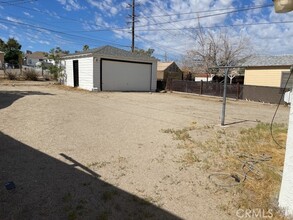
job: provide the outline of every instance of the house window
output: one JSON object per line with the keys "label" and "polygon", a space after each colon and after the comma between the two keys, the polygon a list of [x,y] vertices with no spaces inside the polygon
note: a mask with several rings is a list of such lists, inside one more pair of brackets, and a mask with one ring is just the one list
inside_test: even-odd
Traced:
{"label": "house window", "polygon": [[293,76],[291,76],[289,82],[288,79],[290,75],[290,72],[288,71],[285,72],[282,72],[281,84],[280,86],[281,88],[285,88],[286,82],[288,81],[286,88],[291,89],[293,86]]}

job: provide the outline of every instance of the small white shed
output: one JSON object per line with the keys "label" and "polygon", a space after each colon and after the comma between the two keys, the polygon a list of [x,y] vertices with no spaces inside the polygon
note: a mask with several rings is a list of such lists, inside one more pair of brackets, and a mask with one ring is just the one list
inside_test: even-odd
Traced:
{"label": "small white shed", "polygon": [[157,67],[157,60],[151,57],[144,56],[110,46],[104,46],[102,47],[64,56],[65,66],[64,74],[65,76],[65,85],[73,87],[77,87],[88,90],[109,91],[155,91],[156,89],[157,73],[156,75]]}

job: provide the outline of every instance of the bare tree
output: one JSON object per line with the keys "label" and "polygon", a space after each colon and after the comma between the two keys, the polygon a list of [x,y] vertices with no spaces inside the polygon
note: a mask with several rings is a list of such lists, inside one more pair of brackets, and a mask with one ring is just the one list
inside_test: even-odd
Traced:
{"label": "bare tree", "polygon": [[217,32],[206,30],[200,27],[195,34],[195,49],[188,51],[188,52],[184,59],[183,64],[191,65],[191,68],[197,72],[212,74],[222,74],[221,70],[218,69],[217,66],[233,66],[238,65],[242,63],[248,58],[252,55],[250,43],[250,39],[240,36],[236,40],[230,37],[228,33],[223,31]]}

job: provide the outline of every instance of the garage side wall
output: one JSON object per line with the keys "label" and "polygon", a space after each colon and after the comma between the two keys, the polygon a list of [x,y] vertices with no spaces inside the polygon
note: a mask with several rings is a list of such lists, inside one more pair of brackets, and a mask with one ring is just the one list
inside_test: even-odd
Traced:
{"label": "garage side wall", "polygon": [[73,71],[73,62],[74,60],[78,60],[79,80],[79,88],[81,88],[87,90],[92,90],[93,88],[93,76],[94,78],[93,70],[94,66],[93,57],[84,57],[86,58],[66,59],[65,70],[66,76],[65,85],[73,87],[74,86]]}
{"label": "garage side wall", "polygon": [[65,85],[72,87],[74,86],[73,77],[73,60],[66,60],[65,63],[65,71],[64,69],[65,77]]}
{"label": "garage side wall", "polygon": [[90,57],[86,58],[80,58],[78,59],[79,63],[79,88],[81,88],[87,90],[92,90],[93,88],[93,57]]}

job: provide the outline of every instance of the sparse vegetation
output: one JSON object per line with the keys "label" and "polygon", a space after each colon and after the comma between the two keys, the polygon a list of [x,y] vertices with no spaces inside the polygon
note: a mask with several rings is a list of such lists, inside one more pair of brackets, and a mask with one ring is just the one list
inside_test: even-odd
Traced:
{"label": "sparse vegetation", "polygon": [[9,80],[17,80],[18,78],[17,73],[10,70],[6,70],[6,73],[5,74]]}
{"label": "sparse vegetation", "polygon": [[36,81],[38,80],[38,76],[37,72],[33,69],[28,69],[23,71],[23,76],[25,80],[29,80]]}
{"label": "sparse vegetation", "polygon": [[[183,154],[180,162],[190,166],[195,164],[202,169],[211,173],[214,169],[218,175],[213,180],[213,182],[217,181],[217,186],[222,187],[228,187],[228,191],[234,194],[236,208],[240,208],[251,209],[255,207],[267,210],[271,209],[274,210],[274,219],[283,219],[275,203],[280,186],[281,180],[281,171],[283,167],[285,148],[279,146],[285,146],[287,127],[283,124],[278,124],[274,125],[274,136],[279,145],[275,143],[270,134],[270,124],[260,123],[255,127],[241,130],[238,135],[231,134],[225,130],[215,130],[212,138],[202,142],[193,140],[189,133],[196,128],[193,126],[178,130],[167,129],[162,132],[172,134],[174,139],[181,141],[179,147],[188,151]],[[205,125],[204,129],[214,128],[206,126]],[[224,209],[222,210],[229,210],[225,205]]]}
{"label": "sparse vegetation", "polygon": [[[243,191],[238,202],[241,207],[249,208],[258,204],[258,206],[266,210],[270,209],[274,209],[274,219],[284,219],[279,213],[276,207],[275,199],[276,199],[280,188],[281,180],[281,173],[283,166],[285,149],[278,146],[273,140],[270,133],[269,124],[260,123],[254,128],[242,130],[239,142],[237,145],[238,153],[238,158],[232,158],[230,160],[231,166],[235,166],[235,170],[240,170],[243,163],[239,158],[248,156],[250,160],[261,161],[262,158],[266,157],[269,159],[261,163],[257,162],[254,166],[256,171],[249,173],[247,181],[243,182]],[[278,124],[274,126],[274,134],[275,138],[281,146],[285,146],[287,128],[282,124]]]}
{"label": "sparse vegetation", "polygon": [[92,167],[100,168],[104,167],[111,162],[101,161],[103,162],[94,162],[87,164],[87,167],[91,168]]}

